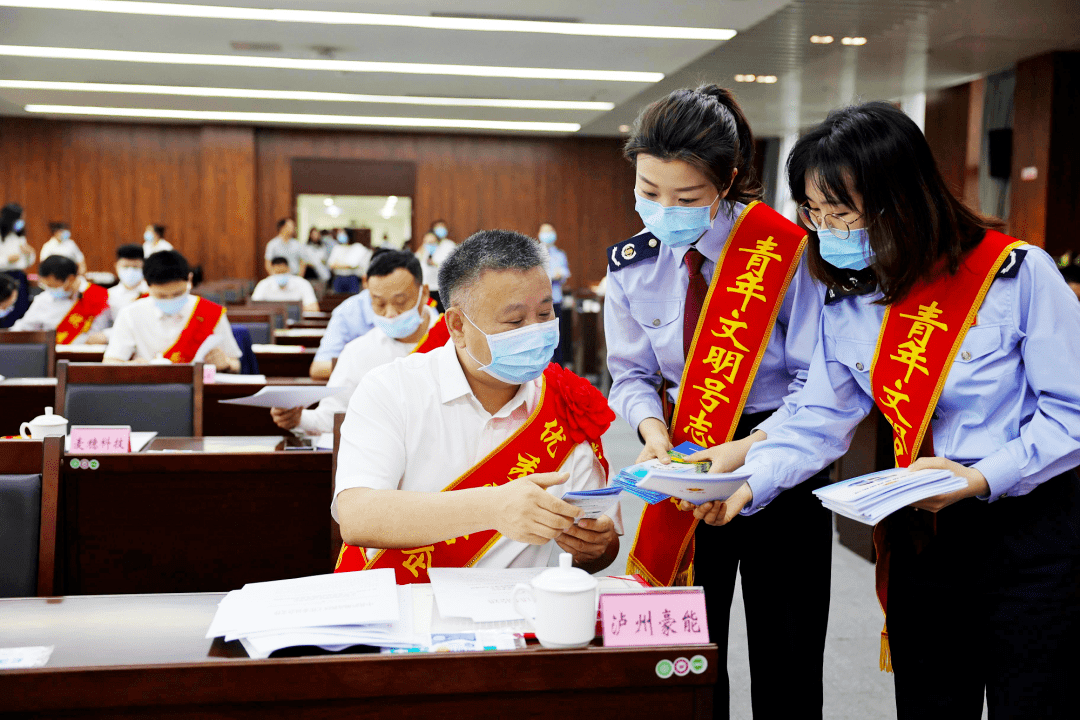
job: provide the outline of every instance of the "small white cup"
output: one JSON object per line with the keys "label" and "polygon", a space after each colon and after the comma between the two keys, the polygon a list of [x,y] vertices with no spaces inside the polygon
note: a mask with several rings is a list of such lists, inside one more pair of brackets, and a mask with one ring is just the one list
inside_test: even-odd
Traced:
{"label": "small white cup", "polygon": [[[526,621],[543,647],[557,649],[586,647],[594,639],[596,622],[597,580],[583,570],[572,567],[572,555],[563,552],[560,556],[560,566],[541,573],[530,584],[518,583],[512,591],[512,606]],[[528,613],[521,607],[521,601],[526,597],[531,598],[536,610],[535,616]]]}
{"label": "small white cup", "polygon": [[53,415],[53,407],[45,407],[45,414],[35,418],[28,423],[24,422],[20,427],[20,435],[30,437],[35,440],[51,436],[65,436],[67,432],[68,421],[57,415]]}

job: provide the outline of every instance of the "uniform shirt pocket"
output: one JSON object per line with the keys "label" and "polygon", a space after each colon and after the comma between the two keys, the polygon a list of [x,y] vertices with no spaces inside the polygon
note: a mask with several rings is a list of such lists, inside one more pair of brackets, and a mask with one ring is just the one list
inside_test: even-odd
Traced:
{"label": "uniform shirt pocket", "polygon": [[853,373],[869,373],[873,359],[875,344],[838,339],[833,342],[833,359],[851,369]]}
{"label": "uniform shirt pocket", "polygon": [[998,377],[1009,371],[1015,363],[1010,362],[1006,354],[1002,352],[1002,328],[998,326],[976,326],[969,329],[953,362],[965,366],[966,374],[974,379],[990,379]]}
{"label": "uniform shirt pocket", "polygon": [[654,330],[665,327],[681,317],[683,301],[675,299],[676,300],[647,300],[629,301],[631,315],[647,330]]}

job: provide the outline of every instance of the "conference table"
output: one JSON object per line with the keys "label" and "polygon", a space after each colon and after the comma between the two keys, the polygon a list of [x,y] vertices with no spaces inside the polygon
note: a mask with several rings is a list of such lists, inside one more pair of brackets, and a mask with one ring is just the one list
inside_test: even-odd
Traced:
{"label": "conference table", "polygon": [[[712,688],[721,659],[716,645],[637,648],[605,648],[595,645],[579,650],[545,650],[534,644],[522,650],[477,653],[335,654],[250,660],[239,642],[204,638],[222,593],[0,599],[0,648],[55,646],[47,665],[36,669],[0,670],[0,717],[49,718],[321,718],[485,718],[530,717],[647,719],[712,717]],[[707,664],[703,672],[658,672],[668,662],[702,656]]]}

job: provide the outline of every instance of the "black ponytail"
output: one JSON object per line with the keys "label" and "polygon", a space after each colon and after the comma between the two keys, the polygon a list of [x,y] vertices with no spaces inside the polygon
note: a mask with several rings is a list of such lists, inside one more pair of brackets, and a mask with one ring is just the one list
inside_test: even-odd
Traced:
{"label": "black ponytail", "polygon": [[[754,137],[746,118],[731,91],[710,83],[694,89],[680,89],[646,107],[638,117],[624,149],[624,155],[633,163],[639,154],[651,155],[665,161],[682,160],[699,169],[720,192],[727,190],[726,200],[747,203],[762,199],[763,189],[754,171]],[[739,171],[731,180],[732,170]]]}

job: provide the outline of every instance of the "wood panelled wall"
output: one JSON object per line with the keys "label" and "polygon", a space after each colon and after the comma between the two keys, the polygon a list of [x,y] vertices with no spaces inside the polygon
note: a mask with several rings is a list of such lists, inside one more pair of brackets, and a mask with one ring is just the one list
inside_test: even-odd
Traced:
{"label": "wood panelled wall", "polygon": [[262,275],[262,249],[275,232],[275,219],[294,213],[289,164],[296,158],[341,158],[414,162],[417,169],[413,232],[422,232],[436,217],[445,219],[458,240],[479,229],[500,227],[535,235],[540,222],[551,221],[558,229],[560,246],[569,254],[574,286],[599,281],[606,268],[604,248],[637,232],[641,226],[633,207],[631,166],[622,159],[618,140],[581,138],[538,138],[304,130],[248,127],[102,123],[0,118],[0,202],[16,201],[25,206],[29,241],[38,249],[47,238],[49,220],[67,220],[92,269],[111,268],[117,244],[140,241],[146,224],[160,222],[168,226],[168,239],[195,264],[203,264],[208,279]]}

